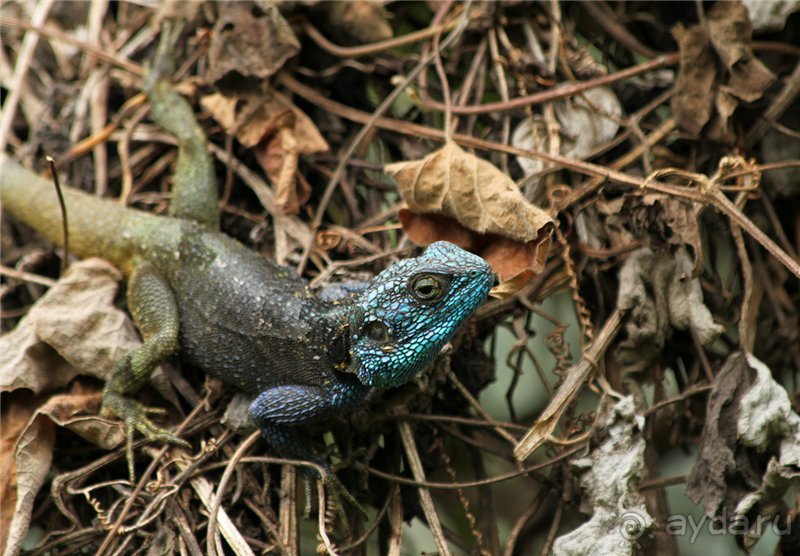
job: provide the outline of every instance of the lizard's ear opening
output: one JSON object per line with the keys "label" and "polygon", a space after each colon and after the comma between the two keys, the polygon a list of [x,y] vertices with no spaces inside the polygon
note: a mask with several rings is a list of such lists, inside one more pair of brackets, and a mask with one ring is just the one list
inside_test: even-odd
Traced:
{"label": "lizard's ear opening", "polygon": [[387,326],[382,321],[374,320],[365,323],[363,327],[363,335],[373,342],[380,344],[386,344],[394,340]]}

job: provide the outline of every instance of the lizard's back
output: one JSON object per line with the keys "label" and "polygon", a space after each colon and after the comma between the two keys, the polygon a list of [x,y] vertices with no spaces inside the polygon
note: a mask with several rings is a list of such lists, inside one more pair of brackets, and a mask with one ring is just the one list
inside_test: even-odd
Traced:
{"label": "lizard's back", "polygon": [[221,233],[204,230],[192,222],[183,222],[177,264],[165,265],[163,272],[173,287],[180,315],[180,333],[181,351],[189,361],[245,391],[258,393],[271,386],[286,383],[316,385],[325,381],[344,354],[332,348],[331,338],[342,335],[336,304],[321,301],[310,294],[304,281],[291,269],[277,265]]}
{"label": "lizard's back", "polygon": [[[148,260],[168,280],[174,292],[180,317],[179,327],[181,352],[190,362],[245,391],[257,393],[273,385],[290,383],[315,385],[330,378],[334,366],[346,357],[347,348],[337,349],[331,338],[342,336],[336,306],[310,296],[304,281],[290,269],[277,265],[225,235],[191,221],[141,212],[73,189],[65,188],[64,193],[70,227],[71,252],[81,257],[98,256],[107,259],[129,275],[137,260]],[[53,186],[48,180],[32,175],[13,160],[0,156],[0,197],[4,208],[57,244],[62,244],[61,216]]]}

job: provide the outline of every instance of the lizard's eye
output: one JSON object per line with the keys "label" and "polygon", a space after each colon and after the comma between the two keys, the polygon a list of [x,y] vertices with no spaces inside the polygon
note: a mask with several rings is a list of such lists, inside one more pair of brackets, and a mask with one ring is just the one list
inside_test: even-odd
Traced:
{"label": "lizard's eye", "polygon": [[413,276],[409,281],[409,291],[415,299],[423,303],[432,303],[441,299],[446,294],[450,284],[450,278],[444,275],[424,274]]}
{"label": "lizard's eye", "polygon": [[372,341],[380,343],[387,343],[390,339],[390,335],[386,325],[379,321],[370,321],[364,325],[364,335]]}

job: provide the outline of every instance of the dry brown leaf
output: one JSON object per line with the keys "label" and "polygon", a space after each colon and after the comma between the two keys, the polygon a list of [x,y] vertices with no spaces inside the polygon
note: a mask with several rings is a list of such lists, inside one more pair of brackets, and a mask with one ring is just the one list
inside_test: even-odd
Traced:
{"label": "dry brown leaf", "polygon": [[300,44],[287,22],[273,3],[263,2],[231,2],[220,4],[219,17],[214,27],[208,52],[209,64],[205,79],[211,83],[216,84],[225,78],[249,77],[261,80],[268,78],[280,69],[287,60],[299,52]]}
{"label": "dry brown leaf", "polygon": [[440,149],[431,153],[421,160],[394,163],[386,166],[385,171],[397,181],[402,198],[412,211],[418,213],[440,213],[452,217],[469,229],[482,234],[493,233],[524,242],[536,240],[542,229],[552,226],[552,220],[545,212],[526,201],[513,180],[490,163],[464,151],[455,142],[450,142]]}
{"label": "dry brown leaf", "polygon": [[489,292],[489,296],[498,299],[505,299],[511,297],[523,288],[532,278],[534,274],[532,270],[524,270],[524,271],[516,275],[492,288]]}
{"label": "dry brown leaf", "polygon": [[747,8],[739,2],[717,2],[708,13],[708,25],[710,41],[730,76],[727,87],[731,94],[746,102],[751,102],[761,97],[763,93],[775,80],[774,74],[753,54],[751,46],[752,29]]}
{"label": "dry brown leaf", "polygon": [[[525,243],[500,236],[496,234],[478,234],[466,228],[450,217],[437,214],[418,214],[402,207],[399,212],[400,221],[409,238],[416,244],[423,246],[438,241],[449,241],[484,258],[501,281],[503,295],[510,295],[519,290],[544,267],[550,245],[550,228],[543,231],[541,239]],[[514,283],[504,285],[509,280]]]}
{"label": "dry brown leaf", "polygon": [[363,0],[350,0],[327,3],[323,4],[328,10],[330,24],[349,36],[365,43],[376,42],[390,39],[393,35],[392,28],[388,21],[387,12],[379,2]]}
{"label": "dry brown leaf", "polygon": [[15,392],[4,398],[2,417],[2,441],[3,447],[0,468],[4,474],[0,487],[0,551],[4,556],[18,554],[29,527],[34,502],[50,470],[55,439],[53,422],[48,419],[35,414],[36,400],[27,392]]}
{"label": "dry brown leaf", "polygon": [[293,129],[289,124],[280,127],[276,134],[269,140],[260,144],[254,148],[254,153],[259,163],[265,171],[275,187],[275,204],[281,207],[285,214],[298,214],[301,206],[310,198],[311,188],[305,180],[298,179],[302,175],[298,173],[299,155],[297,144]]}
{"label": "dry brown leaf", "polygon": [[15,447],[19,438],[35,409],[35,402],[29,392],[24,391],[18,396],[9,396],[4,399],[0,414],[0,459],[0,554],[4,554],[10,537],[10,530],[15,511],[17,496],[17,482],[15,457]]}
{"label": "dry brown leaf", "polygon": [[[200,104],[222,127],[228,134],[236,132],[242,133],[239,129],[237,114],[239,110],[240,99],[238,97],[226,96],[220,93],[215,93],[201,97]],[[241,127],[247,125],[246,121]],[[248,147],[253,146],[244,143]]]}
{"label": "dry brown leaf", "polygon": [[[93,384],[85,386],[78,381],[72,384],[71,392],[53,396],[39,408],[35,406],[40,402],[26,390],[19,390],[10,394],[3,406],[2,421],[2,454],[0,458],[0,470],[3,474],[0,485],[0,554],[16,554],[19,546],[28,531],[33,502],[50,469],[54,444],[54,425],[65,427],[98,446],[109,450],[118,447],[125,441],[126,435],[121,423],[85,414],[97,412],[102,400],[102,389]],[[4,553],[3,539],[9,539]]]}
{"label": "dry brown leaf", "polygon": [[680,68],[677,76],[675,89],[676,93],[672,101],[672,109],[679,127],[693,134],[699,134],[710,118],[714,96],[714,87],[716,76],[716,67],[713,52],[706,33],[698,25],[688,29],[679,23],[671,31],[679,45],[680,59]]}
{"label": "dry brown leaf", "polygon": [[420,214],[413,212],[407,208],[400,208],[399,217],[403,228],[413,243],[423,246],[428,245],[436,241],[448,241],[470,251],[477,252],[479,236],[449,217],[439,214]]}
{"label": "dry brown leaf", "polygon": [[492,164],[464,151],[457,145],[451,142],[420,160],[390,164],[384,170],[397,181],[401,196],[408,205],[408,211],[401,211],[400,216],[404,228],[414,243],[422,245],[438,240],[446,240],[477,253],[487,259],[503,280],[529,269],[538,273],[547,255],[547,243],[553,224],[552,219],[542,210],[527,202],[513,181]]}
{"label": "dry brown leaf", "polygon": [[251,148],[275,134],[286,122],[287,113],[291,113],[293,131],[297,145],[297,149],[300,154],[313,154],[329,150],[329,146],[311,119],[282,94],[273,91],[262,94],[243,94],[236,96],[228,96],[216,93],[201,98],[200,103],[223,128],[227,133],[235,136],[240,143],[246,147]]}
{"label": "dry brown leaf", "polygon": [[79,380],[72,385],[69,393],[55,395],[48,399],[46,403],[37,409],[37,413],[45,415],[59,426],[67,428],[96,446],[108,450],[114,449],[122,444],[126,438],[125,431],[121,421],[102,418],[97,415],[100,409],[103,393],[102,389],[93,384],[83,385]]}
{"label": "dry brown leaf", "polygon": [[774,82],[775,76],[752,52],[751,43],[752,29],[746,8],[740,2],[717,2],[708,13],[706,26],[699,24],[686,28],[680,23],[673,28],[673,34],[679,44],[680,56],[680,67],[676,82],[676,93],[671,104],[677,123],[681,129],[697,134],[711,121],[706,134],[710,139],[731,143],[735,138],[730,119],[740,101],[751,102],[761,97],[766,89]]}
{"label": "dry brown leaf", "polygon": [[69,270],[35,305],[15,329],[2,337],[0,355],[0,391],[10,391],[23,388],[39,393],[67,385],[77,374],[87,374],[104,380],[112,371],[116,361],[128,351],[141,343],[128,315],[113,305],[121,275],[112,265],[100,259],[87,259],[71,266]]}
{"label": "dry brown leaf", "polygon": [[271,91],[263,95],[255,94],[230,97],[217,93],[202,98],[201,103],[229,134],[233,134],[244,146],[252,148],[256,158],[275,187],[275,203],[281,207],[285,214],[297,214],[300,208],[310,197],[311,190],[306,181],[300,178],[298,171],[299,156],[328,151],[329,146],[311,119],[280,93]]}
{"label": "dry brown leaf", "polygon": [[501,281],[512,280],[522,288],[534,275],[539,273],[544,266],[549,250],[551,240],[549,231],[539,239],[525,243],[498,236],[493,241],[489,242],[481,249],[480,254],[490,265]]}
{"label": "dry brown leaf", "polygon": [[615,351],[616,358],[625,373],[641,372],[649,368],[653,360],[661,354],[674,329],[691,330],[703,346],[710,346],[721,334],[724,327],[714,322],[713,315],[704,303],[699,278],[690,278],[693,264],[690,256],[684,248],[680,247],[673,252],[665,251],[655,252],[646,246],[632,251],[619,272],[619,289],[617,307],[629,315],[624,327],[625,339],[617,344]]}
{"label": "dry brown leaf", "polygon": [[[80,374],[103,379],[109,376],[117,361],[124,353],[141,344],[128,316],[114,305],[121,275],[112,265],[100,259],[88,259],[74,264],[64,275],[31,309],[15,329],[0,339],[0,391],[7,392],[2,409],[2,454],[0,464],[3,479],[0,483],[0,537],[6,542],[4,554],[16,554],[28,530],[33,503],[50,469],[54,439],[54,424],[66,427],[100,447],[111,449],[121,444],[126,439],[121,423],[87,415],[98,411],[102,398],[102,390],[94,384],[84,387],[75,377]],[[72,382],[72,393],[55,395],[39,408],[40,398],[33,396],[64,386]]]}
{"label": "dry brown leaf", "polygon": [[702,271],[702,243],[694,204],[689,201],[657,193],[649,193],[644,195],[634,194],[626,195],[619,214],[626,218],[633,235],[645,245],[656,251],[660,251],[670,246],[675,247],[688,246],[694,263],[693,277],[695,277]]}

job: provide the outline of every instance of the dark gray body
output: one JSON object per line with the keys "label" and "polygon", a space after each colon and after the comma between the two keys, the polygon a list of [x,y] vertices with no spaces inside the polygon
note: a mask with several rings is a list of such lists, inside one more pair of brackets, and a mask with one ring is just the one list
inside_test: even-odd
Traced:
{"label": "dark gray body", "polygon": [[298,384],[321,386],[334,380],[333,371],[347,362],[344,304],[323,301],[311,295],[304,281],[291,269],[277,265],[222,234],[198,230],[193,234],[183,234],[179,261],[162,270],[172,286],[180,316],[179,347],[185,359],[211,374],[253,395],[279,384]]}

